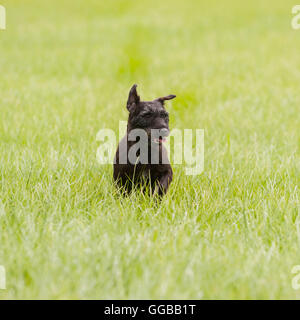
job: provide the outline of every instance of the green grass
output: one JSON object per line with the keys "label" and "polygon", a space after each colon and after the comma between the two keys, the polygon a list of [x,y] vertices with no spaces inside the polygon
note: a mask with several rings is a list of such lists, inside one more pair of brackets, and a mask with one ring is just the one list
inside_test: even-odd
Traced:
{"label": "green grass", "polygon": [[[299,177],[300,31],[291,30],[291,11],[294,1],[189,1],[157,1],[1,0],[7,11],[7,30],[0,32],[0,231],[0,264],[6,267],[7,290],[0,290],[0,299],[37,299],[135,298],[274,299],[300,298],[300,292],[291,288],[292,267],[300,263]],[[126,120],[127,112],[125,106],[129,87],[138,82],[140,94],[145,100],[168,94],[176,94],[177,98],[168,104],[171,128],[203,128],[205,132],[205,170],[201,175],[193,177],[185,176],[183,166],[174,167],[175,177],[169,193],[158,207],[152,200],[137,193],[128,198],[119,198],[112,183],[112,166],[100,166],[96,160],[97,147],[96,134],[102,127],[117,130],[119,120]]]}

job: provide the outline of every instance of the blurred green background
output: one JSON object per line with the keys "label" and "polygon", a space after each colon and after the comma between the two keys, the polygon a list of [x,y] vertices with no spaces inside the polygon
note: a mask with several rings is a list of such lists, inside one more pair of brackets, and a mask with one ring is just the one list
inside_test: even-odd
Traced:
{"label": "blurred green background", "polygon": [[[292,267],[300,263],[299,170],[300,32],[291,28],[293,1],[157,1],[1,0],[7,11],[7,29],[0,32],[0,265],[6,266],[7,290],[0,290],[0,298],[34,299],[139,298],[270,299],[300,298],[300,292],[292,288]],[[96,134],[102,127],[117,130],[119,121],[127,118],[126,101],[129,89],[136,82],[142,99],[149,100],[166,94],[176,94],[177,98],[168,104],[171,128],[201,128],[205,130],[205,169],[202,175],[194,177],[185,176],[182,166],[174,167],[175,178],[169,193],[160,206],[139,194],[123,199],[117,195],[113,186],[111,166],[100,166],[96,160],[97,143]]]}

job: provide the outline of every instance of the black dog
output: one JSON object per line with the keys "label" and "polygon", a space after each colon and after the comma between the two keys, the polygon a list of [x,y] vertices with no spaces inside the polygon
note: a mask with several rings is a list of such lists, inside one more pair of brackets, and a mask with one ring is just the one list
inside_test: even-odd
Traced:
{"label": "black dog", "polygon": [[[148,183],[153,194],[156,193],[162,195],[166,193],[172,180],[173,174],[171,166],[169,162],[166,149],[162,143],[169,134],[169,116],[164,107],[164,101],[172,99],[177,96],[171,95],[159,98],[152,101],[141,101],[136,90],[137,85],[133,85],[129,93],[127,104],[129,115],[126,135],[120,142],[114,160],[114,171],[113,176],[118,185],[125,187],[125,190],[130,191],[134,185],[144,182]],[[142,137],[134,134],[136,131],[144,133]],[[140,149],[135,148],[140,141]]]}

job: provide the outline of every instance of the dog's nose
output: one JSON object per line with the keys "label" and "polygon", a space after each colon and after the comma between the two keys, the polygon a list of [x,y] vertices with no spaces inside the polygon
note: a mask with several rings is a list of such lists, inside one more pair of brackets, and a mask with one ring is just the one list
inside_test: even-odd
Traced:
{"label": "dog's nose", "polygon": [[165,128],[164,128],[160,130],[160,134],[164,137],[168,136],[169,134],[169,130]]}

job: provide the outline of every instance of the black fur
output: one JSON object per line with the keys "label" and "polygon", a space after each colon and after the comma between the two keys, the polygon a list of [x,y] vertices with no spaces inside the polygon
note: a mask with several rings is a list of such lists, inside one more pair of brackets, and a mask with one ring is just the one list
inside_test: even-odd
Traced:
{"label": "black fur", "polygon": [[[175,94],[159,98],[152,101],[141,101],[136,89],[137,85],[133,85],[130,91],[127,103],[127,107],[129,114],[126,134],[120,142],[115,156],[113,177],[118,185],[126,188],[124,189],[130,192],[134,184],[139,184],[144,181],[150,184],[152,192],[163,196],[167,191],[173,176],[173,172],[168,159],[167,153],[162,141],[169,133],[169,116],[164,106],[165,101],[175,98]],[[148,160],[146,164],[137,157],[137,161],[133,164],[129,162],[128,155],[129,150],[137,141],[128,141],[128,135],[135,129],[143,129],[147,133],[148,143]],[[151,134],[151,129],[159,129],[159,135],[155,137]],[[159,153],[156,154],[158,161],[156,162],[151,161],[151,153],[154,157],[154,153]],[[127,164],[122,164],[121,156],[125,156],[127,160]],[[153,149],[153,139],[155,139],[157,146]],[[121,155],[119,150],[126,152],[126,155]]]}

